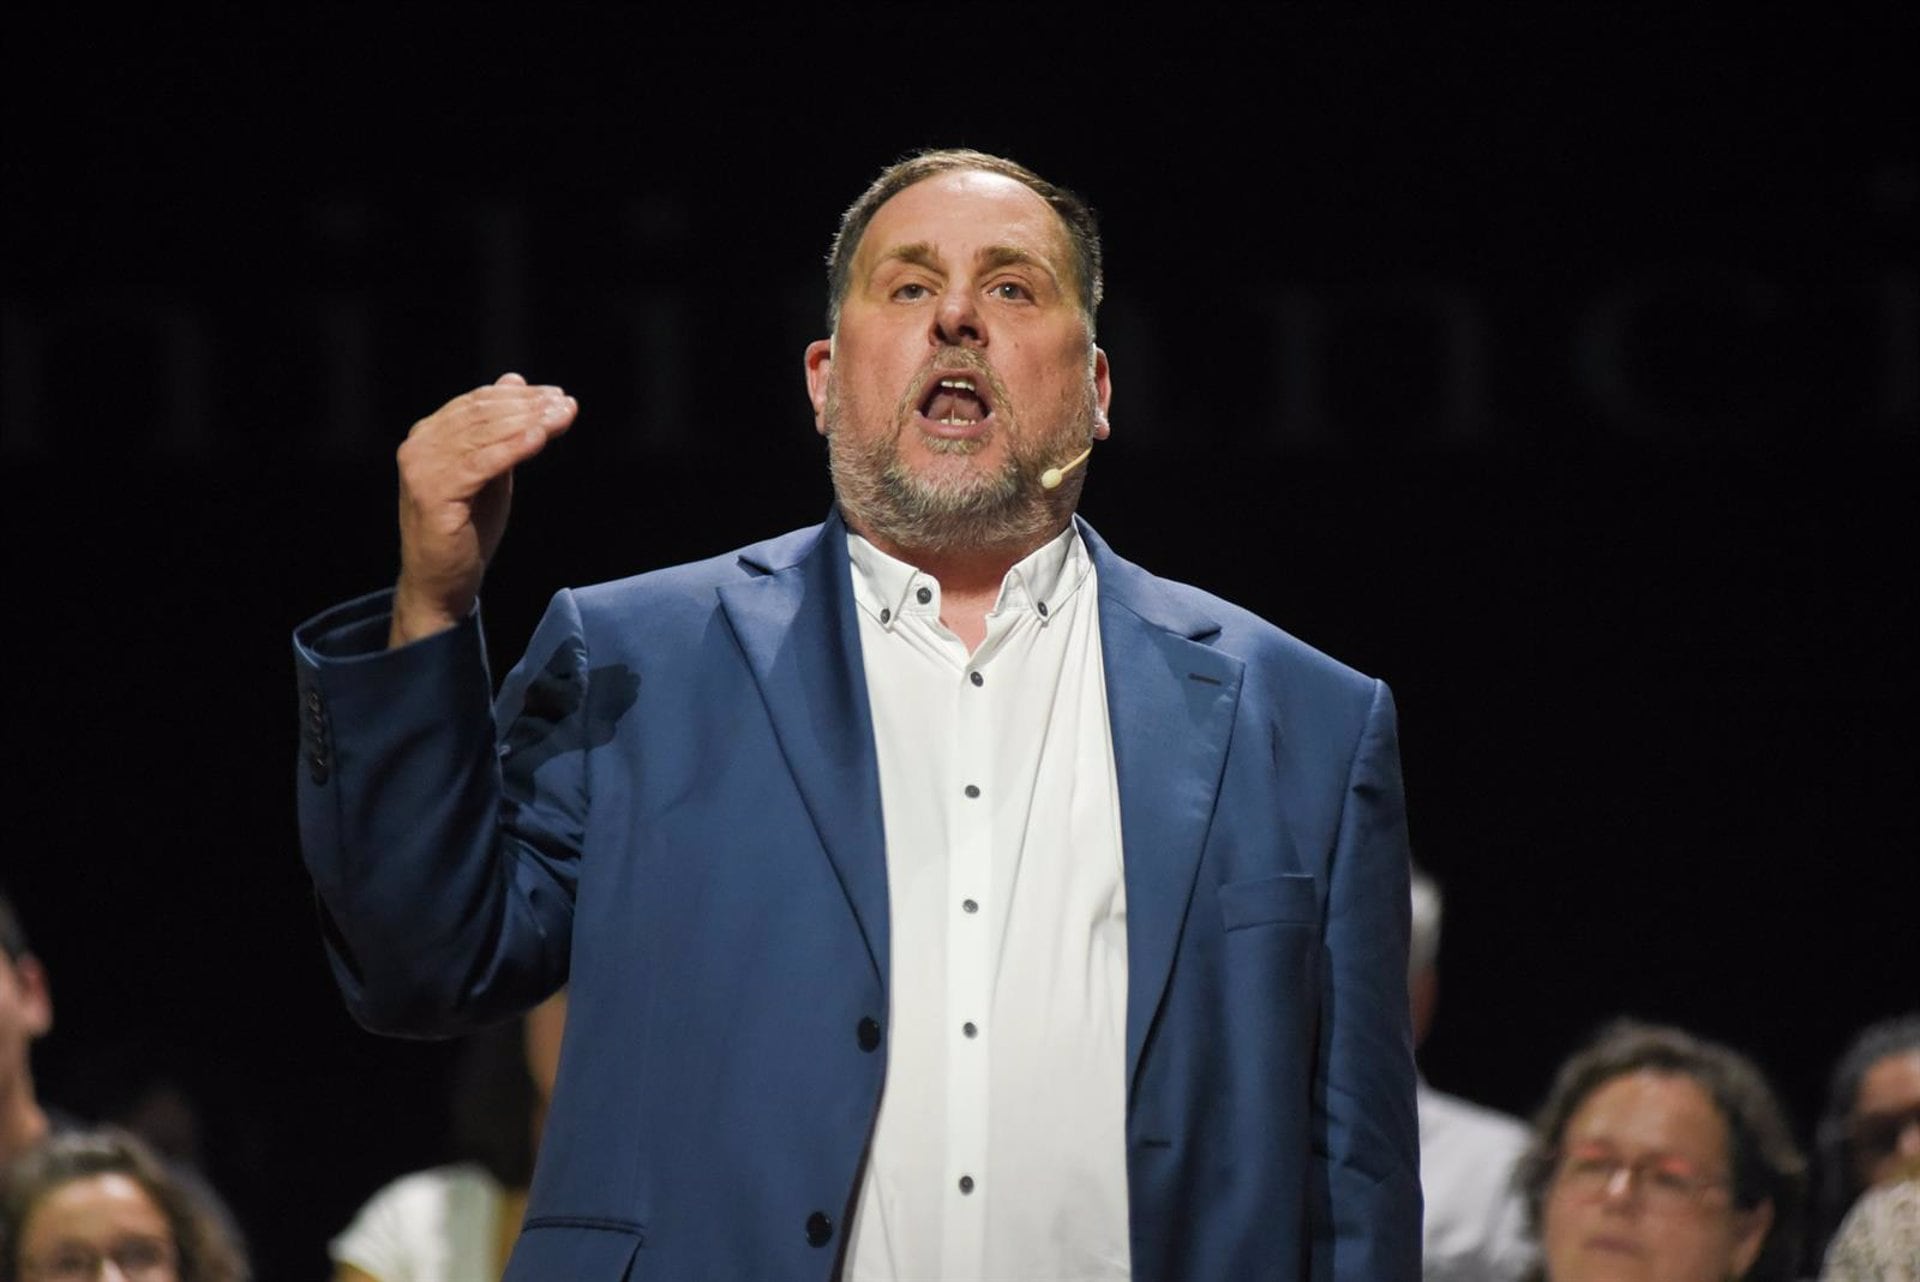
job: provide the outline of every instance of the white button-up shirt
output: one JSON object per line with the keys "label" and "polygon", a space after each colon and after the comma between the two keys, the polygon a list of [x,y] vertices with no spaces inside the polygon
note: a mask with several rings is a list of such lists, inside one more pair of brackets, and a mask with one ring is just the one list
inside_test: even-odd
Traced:
{"label": "white button-up shirt", "polygon": [[1422,1188],[1424,1193],[1423,1282],[1513,1282],[1526,1273],[1534,1258],[1521,1197],[1511,1186],[1512,1174],[1529,1141],[1529,1130],[1518,1120],[1434,1090],[1422,1078],[1417,1093]]}
{"label": "white button-up shirt", "polygon": [[1076,528],[1070,528],[1008,571],[975,653],[941,623],[939,582],[850,534],[854,586],[878,758],[891,917],[890,1000],[884,1093],[852,1227],[845,1276],[852,1282],[990,1279],[994,1282],[1112,1282],[1130,1277],[1125,1128],[1126,915],[1118,794],[1102,664],[1094,567]]}

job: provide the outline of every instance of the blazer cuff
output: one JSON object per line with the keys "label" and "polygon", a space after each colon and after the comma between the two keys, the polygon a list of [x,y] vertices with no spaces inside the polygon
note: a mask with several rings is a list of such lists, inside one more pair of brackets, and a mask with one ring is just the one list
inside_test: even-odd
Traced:
{"label": "blazer cuff", "polygon": [[[296,659],[303,667],[320,668],[339,662],[353,662],[387,654],[394,590],[388,588],[347,601],[316,614],[293,629],[293,646]],[[479,631],[480,609],[478,600],[456,627],[393,650],[394,656],[413,651],[427,651],[468,644]]]}
{"label": "blazer cuff", "polygon": [[[317,788],[333,783],[341,767],[353,758],[352,745],[365,742],[365,731],[372,727],[431,726],[465,713],[491,729],[491,684],[482,638],[478,602],[461,624],[394,650],[387,647],[393,592],[388,589],[335,606],[298,625],[292,636],[306,781]],[[336,725],[346,730],[345,741],[335,731]]]}

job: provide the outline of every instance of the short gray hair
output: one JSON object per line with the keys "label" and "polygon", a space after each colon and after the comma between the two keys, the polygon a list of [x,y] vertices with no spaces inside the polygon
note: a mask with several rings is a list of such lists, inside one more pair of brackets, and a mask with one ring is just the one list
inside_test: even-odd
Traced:
{"label": "short gray hair", "polygon": [[1408,978],[1412,979],[1436,964],[1441,938],[1443,896],[1437,881],[1417,864],[1410,868],[1411,912],[1411,929],[1409,947]]}

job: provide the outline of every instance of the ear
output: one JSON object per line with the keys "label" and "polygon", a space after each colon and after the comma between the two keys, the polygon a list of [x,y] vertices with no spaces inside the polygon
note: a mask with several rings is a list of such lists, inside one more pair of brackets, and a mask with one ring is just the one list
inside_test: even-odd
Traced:
{"label": "ear", "polygon": [[525,1014],[523,1018],[523,1047],[528,1069],[542,1103],[550,1099],[554,1091],[568,1006],[567,990],[563,989]]}
{"label": "ear", "polygon": [[1732,1278],[1743,1278],[1752,1267],[1765,1244],[1773,1222],[1774,1210],[1772,1202],[1767,1199],[1749,1211],[1735,1211],[1735,1238],[1732,1254]]}
{"label": "ear", "polygon": [[1109,438],[1111,428],[1108,415],[1112,392],[1109,362],[1105,351],[1097,346],[1093,350],[1093,364],[1092,375],[1095,388],[1097,405],[1093,439],[1102,440]]}
{"label": "ear", "polygon": [[808,345],[804,353],[805,373],[809,397],[814,409],[816,429],[823,436],[827,430],[824,414],[833,356],[833,339],[816,340]]}
{"label": "ear", "polygon": [[18,1004],[23,1016],[22,1025],[29,1041],[47,1034],[52,1029],[53,1017],[50,989],[44,966],[33,956],[27,953],[11,964],[18,993]]}
{"label": "ear", "polygon": [[1414,1044],[1417,1049],[1424,1041],[1431,1027],[1437,1000],[1438,978],[1436,968],[1428,967],[1416,974],[1409,983],[1411,1023]]}

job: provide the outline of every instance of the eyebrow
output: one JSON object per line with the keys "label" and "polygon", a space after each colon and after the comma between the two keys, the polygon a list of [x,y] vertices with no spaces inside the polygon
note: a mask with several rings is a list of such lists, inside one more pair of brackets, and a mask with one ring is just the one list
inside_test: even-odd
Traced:
{"label": "eyebrow", "polygon": [[940,271],[942,267],[939,257],[930,243],[922,241],[894,247],[886,252],[875,264],[876,270],[883,265],[896,262],[923,267],[932,271]]}
{"label": "eyebrow", "polygon": [[984,270],[992,270],[1009,266],[1031,266],[1043,271],[1051,278],[1055,275],[1051,265],[1041,258],[1026,250],[1011,246],[992,246],[982,249],[977,256],[978,265]]}
{"label": "eyebrow", "polygon": [[[1057,273],[1044,259],[1024,249],[1006,244],[983,247],[975,256],[979,270],[989,271],[1008,266],[1029,266],[1041,270],[1058,283]],[[929,242],[920,241],[894,247],[883,255],[876,267],[891,262],[900,262],[943,273],[945,269],[941,256]]]}

